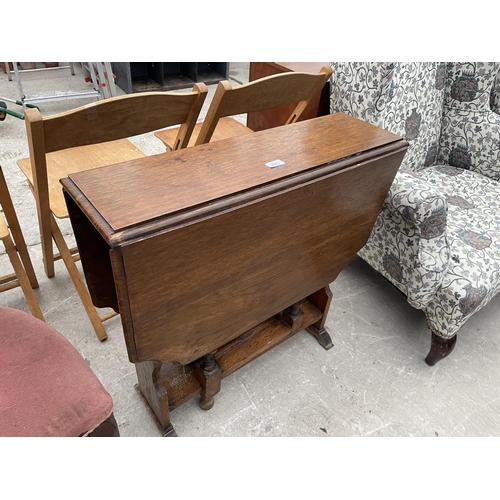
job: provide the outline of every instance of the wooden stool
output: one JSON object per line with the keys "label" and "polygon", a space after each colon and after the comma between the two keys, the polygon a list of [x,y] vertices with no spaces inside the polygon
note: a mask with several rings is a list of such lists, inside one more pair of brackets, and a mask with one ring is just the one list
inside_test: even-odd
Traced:
{"label": "wooden stool", "polygon": [[113,408],[112,398],[104,388],[83,358],[67,339],[51,326],[25,312],[9,308],[0,307],[0,436],[19,437],[55,437],[102,436],[119,437],[119,431],[112,412]]}

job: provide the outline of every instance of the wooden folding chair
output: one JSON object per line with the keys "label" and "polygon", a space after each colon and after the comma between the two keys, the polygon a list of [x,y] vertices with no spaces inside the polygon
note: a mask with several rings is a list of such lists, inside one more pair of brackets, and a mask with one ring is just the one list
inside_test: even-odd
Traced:
{"label": "wooden folding chair", "polygon": [[[173,150],[186,147],[207,93],[206,84],[195,84],[192,91],[180,93],[168,92],[154,92],[119,96],[96,102],[65,112],[43,118],[37,109],[25,109],[25,118],[29,147],[30,157],[17,162],[32,187],[36,201],[45,273],[49,277],[54,276],[54,261],[62,257],[99,340],[108,338],[101,322],[117,314],[112,312],[99,317],[75,263],[79,258],[77,248],[69,249],[55,219],[67,218],[68,214],[59,180],[72,173],[118,163],[146,156],[126,138],[179,124]],[[52,238],[59,252],[54,254]]]}
{"label": "wooden folding chair", "polygon": [[21,288],[32,314],[39,319],[44,321],[44,317],[34,293],[33,289],[39,286],[27,248],[2,170],[0,166],[0,205],[3,212],[3,217],[0,212],[0,239],[3,243],[8,256],[15,273],[5,275],[0,278],[0,292],[19,287]]}
{"label": "wooden folding chair", "polygon": [[[230,82],[226,80],[219,83],[209,107],[205,120],[196,124],[188,146],[198,145],[219,140],[253,133],[253,130],[230,116],[245,114],[251,112],[262,111],[289,104],[296,104],[295,108],[287,120],[285,124],[293,123],[299,120],[310,105],[312,100],[319,94],[332,73],[332,67],[326,66],[319,73],[289,72],[265,77],[237,87],[233,88]],[[176,128],[155,132],[155,136],[162,140],[168,150],[175,149]]]}

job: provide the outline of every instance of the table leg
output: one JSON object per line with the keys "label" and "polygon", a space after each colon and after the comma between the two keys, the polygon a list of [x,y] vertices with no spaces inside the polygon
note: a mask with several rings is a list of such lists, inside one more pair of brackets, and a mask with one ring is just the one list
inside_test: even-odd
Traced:
{"label": "table leg", "polygon": [[145,361],[147,362],[136,363],[135,365],[139,383],[138,386],[138,391],[150,412],[155,418],[159,427],[162,431],[162,436],[177,436],[170,422],[168,395],[164,384],[161,378],[160,374],[162,363],[158,361]]}
{"label": "table leg", "polygon": [[194,374],[202,388],[199,405],[202,409],[207,410],[212,409],[214,402],[214,396],[220,391],[222,375],[222,370],[215,358],[215,351],[204,356],[196,366]]}
{"label": "table leg", "polygon": [[307,331],[316,337],[321,346],[329,350],[333,345],[331,338],[325,327],[327,316],[333,296],[328,285],[312,294],[308,298],[315,306],[318,309],[322,312],[322,316],[321,320],[307,327]]}

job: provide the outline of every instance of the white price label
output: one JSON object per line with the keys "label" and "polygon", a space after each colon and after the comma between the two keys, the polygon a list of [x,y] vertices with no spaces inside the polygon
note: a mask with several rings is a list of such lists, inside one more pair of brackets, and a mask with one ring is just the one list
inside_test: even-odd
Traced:
{"label": "white price label", "polygon": [[267,163],[265,165],[270,168],[274,168],[285,164],[286,163],[280,160],[275,160]]}

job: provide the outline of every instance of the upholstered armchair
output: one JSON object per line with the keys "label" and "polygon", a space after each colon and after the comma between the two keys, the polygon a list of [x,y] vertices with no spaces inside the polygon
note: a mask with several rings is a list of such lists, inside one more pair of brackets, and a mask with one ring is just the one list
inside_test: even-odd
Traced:
{"label": "upholstered armchair", "polygon": [[358,254],[406,295],[409,304],[425,312],[428,326],[432,332],[431,347],[425,361],[431,365],[450,354],[455,345],[457,333],[471,316],[485,306],[500,290],[500,115],[500,63],[332,63],[331,112],[343,112],[374,124],[404,137],[410,145],[367,243]]}

